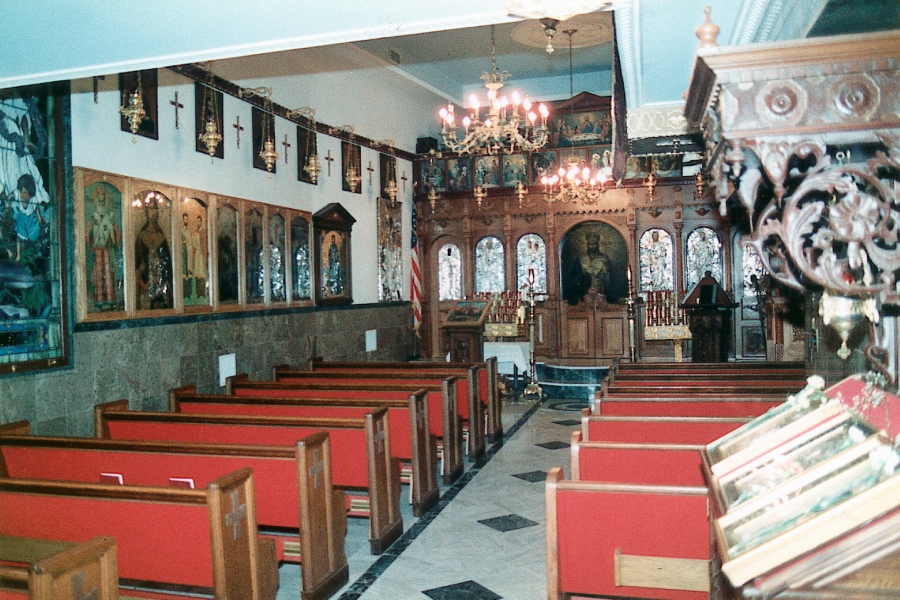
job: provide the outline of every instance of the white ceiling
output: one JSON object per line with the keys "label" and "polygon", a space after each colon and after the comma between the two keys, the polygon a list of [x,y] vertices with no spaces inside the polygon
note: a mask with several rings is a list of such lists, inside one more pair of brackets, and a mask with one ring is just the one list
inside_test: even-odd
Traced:
{"label": "white ceiling", "polygon": [[[555,52],[547,55],[540,23],[509,16],[506,0],[464,0],[423,2],[419,0],[343,0],[327,3],[310,0],[158,0],[123,4],[106,0],[4,0],[4,15],[0,25],[0,88],[211,60],[215,60],[215,73],[237,82],[358,68],[360,64],[389,66],[403,70],[405,76],[448,99],[460,102],[469,89],[480,86],[479,74],[490,69],[490,24],[496,24],[496,67],[510,73],[508,83],[543,101],[569,97],[569,50],[564,28],[578,29],[572,39],[573,92],[609,93],[612,45],[601,40],[611,25],[609,11],[581,15],[559,24],[554,40]],[[682,93],[688,86],[697,39],[693,30],[703,22],[703,6],[712,5],[712,19],[720,28],[720,46],[805,37],[829,1],[825,0],[613,0],[616,28],[629,110],[683,103]],[[391,49],[401,57],[399,66],[391,61]],[[830,0],[832,6],[849,0]]]}

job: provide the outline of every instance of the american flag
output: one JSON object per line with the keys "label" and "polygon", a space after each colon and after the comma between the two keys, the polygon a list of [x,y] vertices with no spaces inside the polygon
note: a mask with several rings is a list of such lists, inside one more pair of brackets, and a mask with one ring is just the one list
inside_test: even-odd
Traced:
{"label": "american flag", "polygon": [[418,241],[416,233],[417,223],[417,210],[414,201],[412,205],[411,230],[411,259],[410,282],[410,299],[412,303],[414,320],[414,330],[417,336],[420,335],[419,331],[422,320],[422,307],[421,284],[419,256]]}

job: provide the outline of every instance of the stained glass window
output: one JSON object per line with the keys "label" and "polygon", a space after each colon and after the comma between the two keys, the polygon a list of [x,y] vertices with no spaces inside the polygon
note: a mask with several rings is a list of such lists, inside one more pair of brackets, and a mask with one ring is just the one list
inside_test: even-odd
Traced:
{"label": "stained glass window", "polygon": [[669,233],[662,229],[649,229],[641,236],[639,245],[640,275],[641,292],[658,291],[674,291],[673,254],[673,242]]}
{"label": "stained glass window", "polygon": [[455,244],[445,244],[440,250],[438,257],[439,300],[457,300],[462,299],[461,285],[462,273],[462,264],[460,250]]}
{"label": "stained glass window", "polygon": [[307,220],[296,216],[291,222],[291,253],[293,261],[292,270],[292,279],[293,285],[292,300],[307,300],[311,298],[311,279],[309,233],[309,224]]}
{"label": "stained glass window", "polygon": [[706,271],[710,271],[712,277],[722,284],[721,244],[714,230],[708,227],[698,227],[689,234],[686,241],[685,264],[685,278],[686,288],[689,293],[704,275]]}
{"label": "stained glass window", "polygon": [[286,273],[284,261],[286,236],[284,218],[276,213],[271,216],[269,221],[270,273],[270,294],[272,302],[286,301]]}
{"label": "stained glass window", "polygon": [[766,271],[760,258],[754,248],[747,246],[742,246],[742,264],[743,286],[743,293],[744,297],[752,297],[757,295],[757,291],[756,287],[753,283],[753,276],[756,276],[759,283],[765,275]]}
{"label": "stained glass window", "polygon": [[547,294],[546,248],[543,240],[538,234],[528,234],[521,237],[516,245],[517,269],[517,288],[526,294],[529,286],[529,271],[534,271],[534,294],[539,295]]}
{"label": "stained glass window", "polygon": [[492,292],[500,292],[506,290],[504,248],[499,238],[489,236],[481,239],[476,245],[475,250],[475,293]]}

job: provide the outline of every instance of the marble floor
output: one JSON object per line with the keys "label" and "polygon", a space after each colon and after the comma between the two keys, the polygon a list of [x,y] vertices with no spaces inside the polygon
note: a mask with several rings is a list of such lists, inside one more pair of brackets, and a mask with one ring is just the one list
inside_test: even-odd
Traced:
{"label": "marble floor", "polygon": [[[351,581],[333,597],[342,600],[394,600],[428,598],[435,600],[478,600],[483,599],[540,600],[546,596],[544,481],[547,471],[554,466],[563,466],[568,477],[570,435],[579,425],[579,412],[586,404],[576,400],[546,399],[540,403],[510,402],[503,405],[504,439],[488,447],[485,456],[474,463],[467,462],[465,474],[451,486],[441,488],[441,498],[437,505],[420,518],[413,517],[409,505],[403,507],[404,535],[379,557],[369,554],[367,521],[351,518],[346,543]],[[286,564],[280,570],[281,581],[277,600],[291,600],[299,597],[300,567]]]}

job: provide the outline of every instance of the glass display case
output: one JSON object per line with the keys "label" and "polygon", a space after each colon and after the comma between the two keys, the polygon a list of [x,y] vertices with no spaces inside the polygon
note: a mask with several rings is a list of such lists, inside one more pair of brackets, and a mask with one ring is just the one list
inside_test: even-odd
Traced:
{"label": "glass display case", "polygon": [[771,409],[758,418],[709,444],[702,453],[705,467],[716,477],[720,477],[752,459],[797,436],[817,425],[841,413],[843,409],[839,402],[830,400],[820,389],[824,386],[817,381],[812,383],[780,405]]}
{"label": "glass display case", "polygon": [[876,428],[845,411],[826,421],[820,426],[792,439],[780,446],[777,452],[770,452],[758,457],[715,481],[717,509],[721,515],[771,492],[778,494],[780,486],[844,451],[862,444],[878,435]]}

